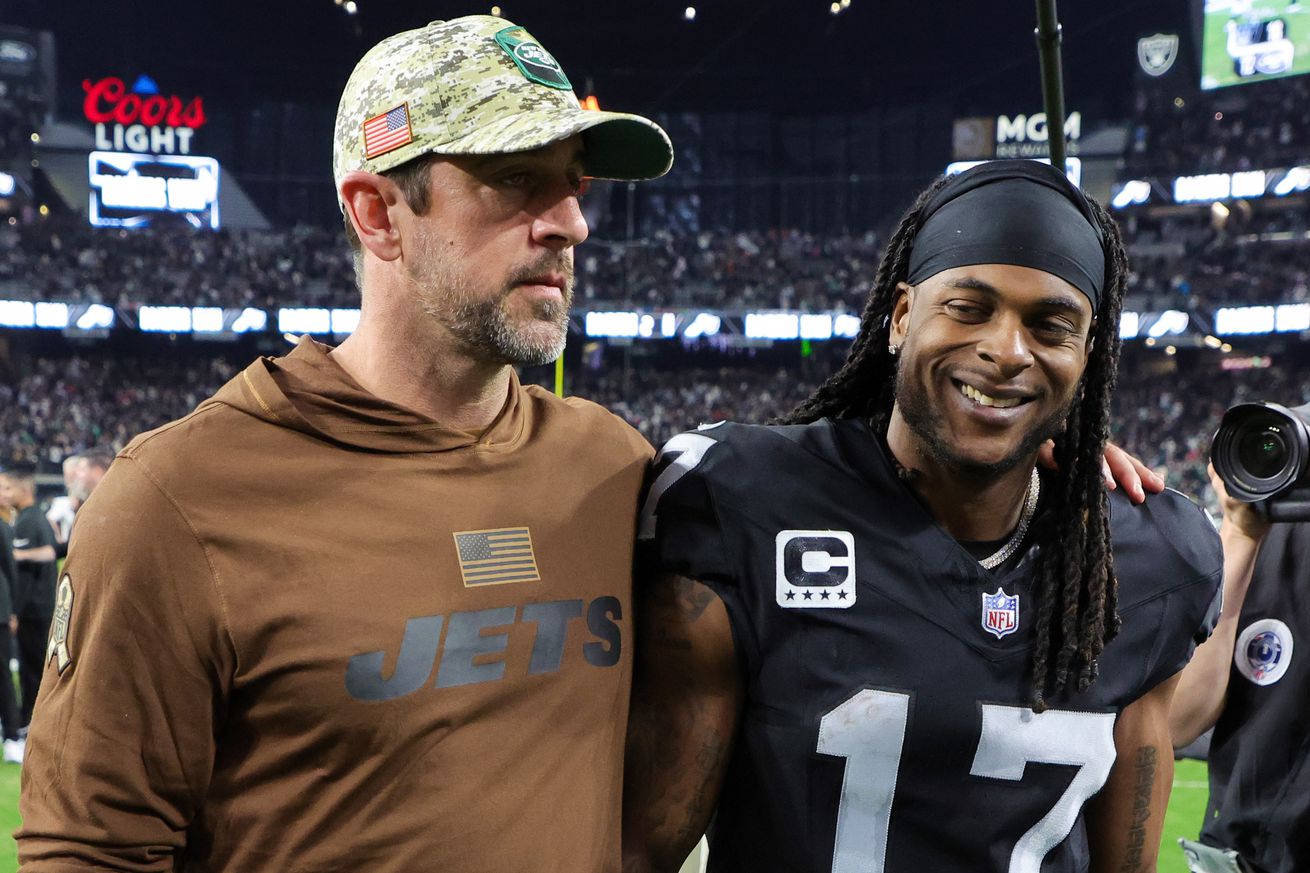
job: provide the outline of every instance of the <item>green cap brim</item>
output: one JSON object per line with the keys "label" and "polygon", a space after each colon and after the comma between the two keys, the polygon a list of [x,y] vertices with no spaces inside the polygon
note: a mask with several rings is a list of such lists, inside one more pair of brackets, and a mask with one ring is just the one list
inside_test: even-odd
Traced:
{"label": "green cap brim", "polygon": [[673,149],[667,134],[654,122],[637,115],[578,109],[575,113],[552,110],[529,111],[506,117],[484,126],[470,135],[430,148],[430,152],[437,154],[499,154],[533,150],[578,134],[584,137],[586,174],[597,179],[636,181],[658,178],[668,172],[673,162]]}

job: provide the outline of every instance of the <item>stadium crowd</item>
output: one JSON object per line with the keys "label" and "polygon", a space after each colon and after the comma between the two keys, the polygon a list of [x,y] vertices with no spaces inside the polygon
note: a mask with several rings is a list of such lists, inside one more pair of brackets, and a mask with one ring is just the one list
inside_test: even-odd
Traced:
{"label": "stadium crowd", "polygon": [[1304,78],[1290,78],[1205,93],[1186,100],[1164,89],[1139,91],[1136,101],[1133,132],[1127,164],[1135,174],[1173,176],[1207,172],[1228,172],[1302,165],[1308,161],[1304,145],[1310,141],[1310,83]]}
{"label": "stadium crowd", "polygon": [[[157,358],[83,354],[35,361],[32,372],[13,380],[0,380],[0,465],[28,462],[53,473],[66,456],[102,444],[120,448],[138,433],[180,417],[235,374],[240,364],[226,357],[200,358],[182,364]],[[1303,368],[1291,362],[1265,368],[1224,371],[1213,366],[1218,354],[1194,353],[1210,357],[1204,364],[1143,351],[1125,358],[1116,399],[1115,438],[1153,467],[1167,469],[1170,486],[1212,501],[1205,469],[1210,440],[1225,409],[1233,403],[1259,398],[1297,404],[1306,401]],[[720,368],[610,368],[570,373],[569,393],[597,401],[621,416],[657,446],[675,433],[717,420],[765,422],[792,408],[812,392],[815,383],[789,367],[737,364]]]}
{"label": "stadium crowd", "polygon": [[[0,298],[105,303],[129,311],[140,304],[274,308],[282,306],[355,307],[358,302],[349,252],[338,231],[304,227],[272,232],[221,231],[200,233],[180,228],[134,231],[93,229],[73,221],[54,220],[13,227],[0,225]],[[588,242],[578,251],[576,300],[582,305],[617,302],[628,305],[858,312],[862,307],[885,240],[879,233],[821,235],[793,229],[702,233],[678,235],[663,230],[634,243]],[[1144,307],[1179,308],[1203,302],[1217,305],[1235,301],[1274,303],[1310,300],[1310,215],[1301,205],[1255,217],[1237,213],[1220,229],[1203,210],[1184,217],[1153,217],[1141,210],[1121,214],[1134,267],[1129,293],[1145,297]]]}

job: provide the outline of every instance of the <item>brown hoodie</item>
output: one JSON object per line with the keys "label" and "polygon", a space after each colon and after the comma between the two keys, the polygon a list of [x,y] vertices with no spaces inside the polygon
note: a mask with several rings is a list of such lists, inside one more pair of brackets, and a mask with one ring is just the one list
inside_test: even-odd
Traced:
{"label": "brown hoodie", "polygon": [[631,673],[631,560],[637,497],[651,449],[636,432],[599,406],[513,383],[505,408],[483,434],[456,431],[368,394],[333,362],[327,349],[305,339],[287,358],[258,360],[187,417],[138,438],[124,451],[80,514],[63,577],[47,668],[27,747],[18,838],[22,871],[299,871],[581,873],[618,870],[621,767]]}

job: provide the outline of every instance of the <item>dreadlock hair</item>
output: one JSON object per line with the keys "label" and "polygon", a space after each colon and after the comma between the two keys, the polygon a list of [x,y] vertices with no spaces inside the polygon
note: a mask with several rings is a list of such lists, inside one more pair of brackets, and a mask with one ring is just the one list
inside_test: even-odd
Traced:
{"label": "dreadlock hair", "polygon": [[[1102,477],[1102,457],[1108,437],[1111,395],[1116,380],[1120,341],[1118,329],[1128,267],[1120,230],[1103,208],[1088,198],[1107,250],[1105,286],[1095,319],[1094,340],[1062,434],[1056,440],[1055,456],[1058,468],[1052,495],[1055,516],[1038,557],[1032,595],[1037,609],[1035,645],[1032,658],[1031,701],[1034,712],[1046,710],[1045,698],[1068,686],[1071,672],[1077,670],[1077,689],[1084,692],[1097,676],[1097,660],[1106,643],[1118,633],[1117,586],[1110,545],[1108,499]],[[896,358],[889,352],[890,320],[897,284],[907,280],[912,246],[923,223],[924,206],[948,180],[943,176],[922,193],[902,219],[885,250],[861,319],[861,326],[842,367],[779,423],[807,423],[824,418],[868,418],[875,432],[885,436],[895,398]]]}

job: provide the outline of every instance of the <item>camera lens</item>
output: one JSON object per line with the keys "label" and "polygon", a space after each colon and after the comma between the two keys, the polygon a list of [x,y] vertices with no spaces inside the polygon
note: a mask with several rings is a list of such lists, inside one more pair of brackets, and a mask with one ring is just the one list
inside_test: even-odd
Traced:
{"label": "camera lens", "polygon": [[1244,433],[1238,440],[1237,454],[1240,465],[1253,477],[1261,479],[1270,479],[1278,475],[1283,469],[1288,460],[1288,447],[1285,439],[1278,427],[1267,426]]}

